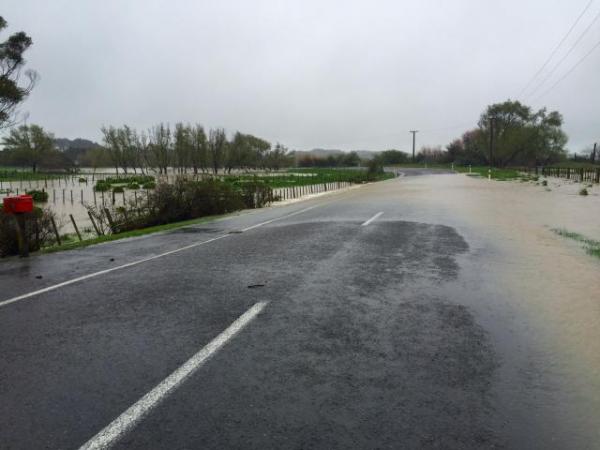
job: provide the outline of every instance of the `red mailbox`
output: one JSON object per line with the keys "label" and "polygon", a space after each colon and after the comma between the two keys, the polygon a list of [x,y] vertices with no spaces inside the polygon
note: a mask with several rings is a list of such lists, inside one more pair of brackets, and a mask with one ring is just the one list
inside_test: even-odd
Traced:
{"label": "red mailbox", "polygon": [[16,214],[23,213],[32,212],[33,208],[33,199],[31,195],[17,195],[19,196],[7,197],[3,198],[3,205],[5,213],[11,213]]}

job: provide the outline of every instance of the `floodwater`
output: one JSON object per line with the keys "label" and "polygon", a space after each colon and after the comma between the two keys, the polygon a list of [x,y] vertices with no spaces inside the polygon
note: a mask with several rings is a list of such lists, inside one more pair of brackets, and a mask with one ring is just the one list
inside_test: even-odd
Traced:
{"label": "floodwater", "polygon": [[[89,218],[87,206],[99,207],[113,205],[120,206],[130,202],[135,202],[141,205],[148,201],[148,191],[143,189],[135,190],[125,189],[123,193],[117,193],[113,196],[112,192],[95,192],[93,188],[97,180],[116,175],[114,170],[104,169],[92,173],[89,169],[83,168],[80,174],[44,180],[6,181],[0,181],[0,203],[2,198],[8,195],[22,194],[33,189],[46,191],[49,195],[48,203],[38,203],[37,206],[46,207],[53,211],[57,217],[57,223],[61,234],[74,234],[75,230],[68,215],[72,215],[77,224],[79,231],[87,237],[95,236],[91,222]],[[274,195],[279,197],[286,203],[296,196],[309,196],[309,189],[303,189],[277,188],[273,190]],[[168,175],[160,175],[152,174],[155,178],[172,183],[178,174],[170,168]],[[310,190],[314,194],[324,192],[324,187],[319,185]],[[282,174],[277,172],[256,173],[261,176],[277,176]],[[312,176],[308,173],[294,173],[293,176]],[[331,183],[328,187],[327,191],[339,188]],[[212,175],[198,174],[197,177],[208,176]],[[87,182],[80,182],[79,178],[84,178]],[[194,176],[188,172],[187,176]],[[244,174],[247,172],[238,172]]]}
{"label": "floodwater", "polygon": [[[114,175],[108,172],[93,174],[83,174],[43,180],[2,182],[0,189],[0,200],[9,194],[7,190],[13,191],[9,195],[22,194],[33,189],[46,191],[49,195],[48,202],[35,205],[48,208],[56,213],[61,233],[75,233],[69,217],[72,213],[80,231],[88,234],[92,233],[92,225],[88,216],[86,205],[99,206],[113,204],[112,192],[95,192],[93,188],[96,181]],[[141,189],[137,191],[127,190],[123,193],[116,193],[114,199],[116,205],[122,205],[131,199],[143,202],[147,197],[147,191]],[[79,182],[79,178],[85,178],[88,182]]]}
{"label": "floodwater", "polygon": [[405,219],[453,226],[469,243],[470,251],[459,259],[462,268],[460,279],[439,294],[471,308],[477,319],[489,333],[501,362],[495,387],[496,402],[500,405],[497,427],[513,437],[512,448],[600,448],[600,259],[587,255],[581,245],[554,233],[552,228],[564,228],[600,241],[600,187],[587,188],[591,195],[581,196],[577,194],[583,184],[548,178],[548,188],[533,183],[492,181],[460,175],[405,177],[397,200],[406,206]]}

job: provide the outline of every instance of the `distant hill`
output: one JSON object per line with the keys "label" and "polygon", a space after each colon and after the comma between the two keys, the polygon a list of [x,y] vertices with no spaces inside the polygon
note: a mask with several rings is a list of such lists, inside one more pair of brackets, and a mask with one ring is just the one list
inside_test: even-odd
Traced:
{"label": "distant hill", "polygon": [[328,149],[316,148],[308,151],[300,150],[295,151],[297,158],[301,158],[304,156],[311,156],[319,158],[326,158],[329,156],[338,156],[349,153],[354,151],[358,154],[360,158],[368,160],[374,157],[378,152],[376,152],[365,150],[352,150],[346,151],[338,149]]}
{"label": "distant hill", "polygon": [[82,164],[82,160],[87,151],[101,146],[97,143],[86,139],[78,138],[71,140],[67,138],[55,138],[54,142],[57,148],[70,160],[75,164],[78,165]]}
{"label": "distant hill", "polygon": [[95,148],[101,146],[97,143],[86,139],[80,138],[76,138],[72,140],[65,138],[56,138],[54,141],[56,146],[59,150],[64,151],[72,149],[81,150],[86,150],[91,148]]}

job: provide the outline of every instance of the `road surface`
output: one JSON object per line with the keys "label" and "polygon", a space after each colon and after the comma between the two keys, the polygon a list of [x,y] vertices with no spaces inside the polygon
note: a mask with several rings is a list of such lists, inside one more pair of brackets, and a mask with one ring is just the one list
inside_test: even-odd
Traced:
{"label": "road surface", "polygon": [[[233,448],[258,449],[434,448],[439,449],[520,448],[600,448],[598,358],[599,342],[582,339],[598,337],[598,278],[585,278],[600,266],[581,251],[538,227],[516,225],[486,209],[489,191],[502,184],[455,175],[433,175],[415,170],[395,179],[289,205],[248,212],[203,225],[61,253],[0,261],[0,449],[124,448],[149,449]],[[568,267],[540,266],[552,250],[561,253],[564,263],[588,268],[570,273]],[[548,247],[523,246],[541,232]],[[569,280],[567,299],[560,287]],[[510,230],[524,235],[511,238]]]}

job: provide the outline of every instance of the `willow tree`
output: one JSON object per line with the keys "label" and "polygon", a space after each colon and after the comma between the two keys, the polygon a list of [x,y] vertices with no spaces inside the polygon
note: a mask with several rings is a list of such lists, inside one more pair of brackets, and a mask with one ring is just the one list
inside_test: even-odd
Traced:
{"label": "willow tree", "polygon": [[[568,138],[562,129],[563,119],[561,114],[557,111],[548,111],[544,108],[534,112],[530,107],[519,102],[508,101],[491,105],[481,114],[479,122],[478,145],[481,153],[485,155],[488,163],[499,166],[533,164],[545,163],[560,159],[566,155],[565,146]],[[492,151],[491,162],[489,154],[490,145]]]}

